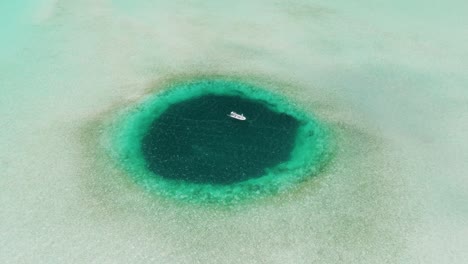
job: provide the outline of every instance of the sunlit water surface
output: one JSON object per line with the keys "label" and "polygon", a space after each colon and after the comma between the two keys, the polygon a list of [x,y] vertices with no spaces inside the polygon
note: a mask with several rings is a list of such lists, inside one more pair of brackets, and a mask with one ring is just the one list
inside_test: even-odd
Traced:
{"label": "sunlit water surface", "polygon": [[[468,80],[466,72],[468,68],[468,1],[332,1],[223,1],[31,0],[27,1],[1,1],[0,6],[0,163],[2,168],[0,180],[0,262],[5,263],[468,263]],[[103,151],[101,133],[116,110],[135,103],[168,79],[203,74],[254,78],[285,84],[276,91],[294,100],[330,126],[336,135],[336,153],[326,170],[293,190],[253,202],[230,207],[185,204],[147,193],[111,163]]]}

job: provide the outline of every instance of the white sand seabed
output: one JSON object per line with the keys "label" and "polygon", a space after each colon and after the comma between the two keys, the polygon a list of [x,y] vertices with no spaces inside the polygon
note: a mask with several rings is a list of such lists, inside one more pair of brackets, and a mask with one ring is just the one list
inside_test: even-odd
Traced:
{"label": "white sand seabed", "polygon": [[[10,15],[4,22],[14,29],[4,32],[13,43],[0,43],[0,47],[10,52],[0,52],[0,162],[2,169],[0,180],[0,263],[379,263],[468,263],[468,140],[468,77],[467,18],[468,4],[464,1],[411,2],[369,3],[290,1],[283,3],[268,1],[127,1],[75,0],[29,1],[26,7],[3,5],[1,9],[18,13],[17,17]],[[268,78],[291,85],[281,91],[315,113],[335,130],[337,135],[337,153],[327,171],[292,192],[230,209],[225,209],[179,204],[146,194],[110,164],[101,151],[96,131],[89,130],[90,125],[98,125],[109,119],[114,110],[134,102],[167,77],[187,74],[216,74]]]}

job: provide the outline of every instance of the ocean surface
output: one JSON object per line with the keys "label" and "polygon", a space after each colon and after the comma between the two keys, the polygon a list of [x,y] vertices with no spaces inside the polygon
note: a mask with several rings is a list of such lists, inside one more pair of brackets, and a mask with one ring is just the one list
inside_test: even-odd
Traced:
{"label": "ocean surface", "polygon": [[[468,17],[468,2],[459,0],[409,1],[229,1],[30,0],[26,1],[0,1],[0,190],[0,263],[468,263]],[[285,84],[276,91],[291,99],[329,125],[336,135],[336,154],[325,171],[291,191],[230,208],[186,204],[148,194],[114,166],[102,152],[100,132],[116,110],[133,105],[170,77],[206,75],[253,77]]]}

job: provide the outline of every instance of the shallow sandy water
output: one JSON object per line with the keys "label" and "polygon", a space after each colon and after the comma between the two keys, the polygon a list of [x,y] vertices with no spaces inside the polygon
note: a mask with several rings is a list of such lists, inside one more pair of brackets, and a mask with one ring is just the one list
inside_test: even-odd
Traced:
{"label": "shallow sandy water", "polygon": [[[0,261],[7,263],[126,263],[130,262],[191,263],[468,263],[468,181],[467,177],[468,143],[468,97],[466,73],[468,58],[467,4],[463,1],[368,3],[290,1],[286,3],[266,1],[242,1],[234,3],[215,1],[171,1],[156,4],[151,1],[59,1],[30,1],[23,5],[0,4],[0,9],[11,15],[0,18],[3,26],[0,33],[12,41],[0,43],[0,86],[0,162],[2,166],[0,200]],[[337,135],[337,155],[327,171],[291,192],[233,208],[204,207],[177,203],[147,194],[111,165],[102,151],[99,139],[101,127],[115,109],[133,103],[169,77],[195,74],[214,74],[255,77],[288,84],[280,91],[315,113],[335,130]]]}

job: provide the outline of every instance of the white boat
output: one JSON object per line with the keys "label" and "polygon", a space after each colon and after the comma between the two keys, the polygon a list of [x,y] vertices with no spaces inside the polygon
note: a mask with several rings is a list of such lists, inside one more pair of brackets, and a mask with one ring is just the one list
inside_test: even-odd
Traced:
{"label": "white boat", "polygon": [[243,114],[237,114],[236,112],[232,111],[231,112],[228,116],[235,119],[242,120],[242,121],[247,119],[246,118]]}

